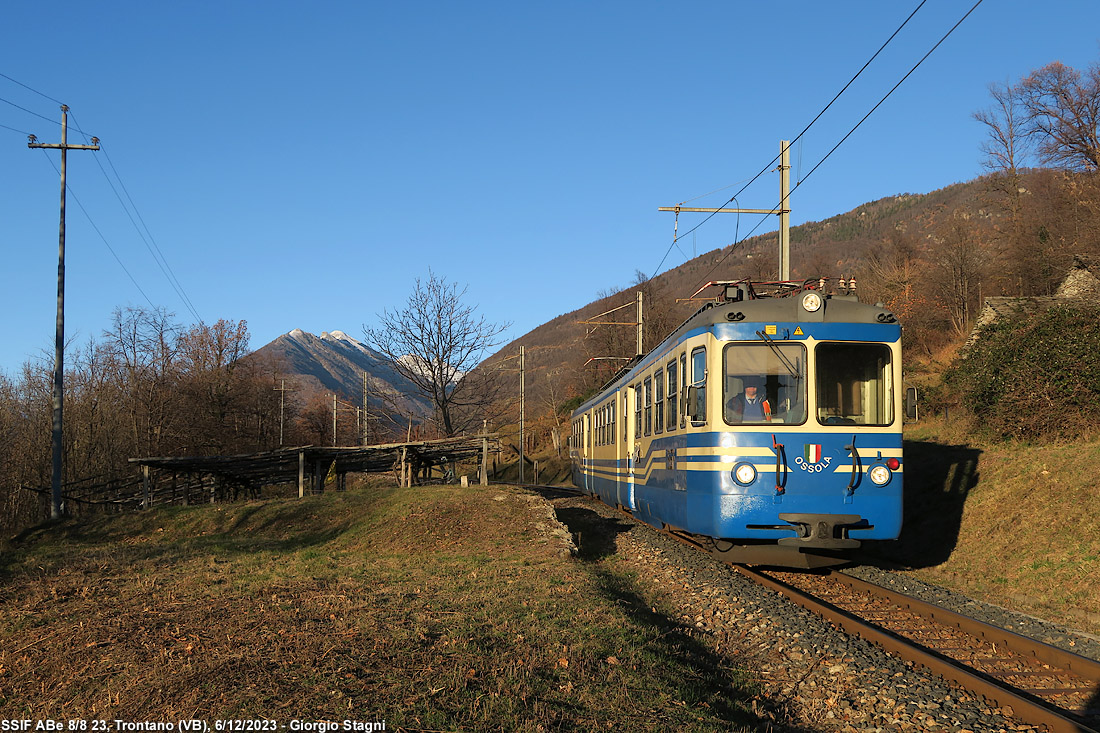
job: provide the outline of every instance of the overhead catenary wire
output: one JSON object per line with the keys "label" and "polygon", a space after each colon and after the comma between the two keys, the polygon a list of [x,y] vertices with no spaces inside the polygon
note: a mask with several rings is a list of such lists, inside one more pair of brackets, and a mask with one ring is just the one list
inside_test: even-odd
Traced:
{"label": "overhead catenary wire", "polygon": [[[901,85],[905,80],[909,78],[924,61],[956,30],[984,0],[978,0],[974,4],[947,32],[933,45],[929,51],[925,53],[901,79],[876,103],[825,155],[801,180],[799,180],[788,195],[793,194],[836,150],[881,106]],[[764,222],[763,217],[758,224],[739,241],[732,243],[734,244],[715,264],[703,277],[701,281],[705,282],[710,276],[737,248],[736,246],[752,235],[759,227]],[[809,127],[808,125],[799,136],[800,137]],[[705,220],[695,227],[700,226]],[[776,208],[782,204],[781,201]],[[920,4],[923,5],[925,0]],[[707,219],[711,218],[708,215]]]}
{"label": "overhead catenary wire", "polygon": [[[921,0],[918,5],[870,58],[841,89],[787,145],[787,151],[795,143],[799,141],[807,132],[862,74],[910,21],[928,0]],[[765,173],[772,169],[773,165],[780,159],[784,151],[775,157],[755,175],[746,182],[720,209],[735,201],[737,197]],[[681,237],[694,232],[714,217],[717,212],[712,212],[701,221],[685,233]],[[660,261],[662,265],[676,243],[675,239],[673,243]]]}

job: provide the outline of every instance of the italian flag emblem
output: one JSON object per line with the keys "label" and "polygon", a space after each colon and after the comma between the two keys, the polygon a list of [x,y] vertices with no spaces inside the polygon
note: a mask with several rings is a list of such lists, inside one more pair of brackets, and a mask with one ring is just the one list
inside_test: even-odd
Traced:
{"label": "italian flag emblem", "polygon": [[822,448],[820,444],[805,444],[804,449],[804,459],[808,464],[812,464],[820,462],[822,458]]}

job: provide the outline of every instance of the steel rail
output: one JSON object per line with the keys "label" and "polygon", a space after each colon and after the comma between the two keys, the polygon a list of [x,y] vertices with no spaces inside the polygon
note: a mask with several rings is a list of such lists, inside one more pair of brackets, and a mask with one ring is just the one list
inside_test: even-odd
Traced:
{"label": "steel rail", "polygon": [[1100,683],[1100,662],[1070,652],[999,627],[993,626],[891,589],[842,573],[834,572],[830,575],[855,590],[871,593],[887,599],[902,608],[946,626],[954,627],[967,634],[987,640],[1024,656],[1029,656],[1036,660],[1071,672],[1090,681]]}
{"label": "steel rail", "polygon": [[[1042,726],[1053,733],[1100,733],[1098,729],[1065,715],[1051,705],[1026,696],[939,653],[865,621],[827,601],[819,599],[792,586],[742,565],[725,563],[744,576],[783,595],[798,605],[838,626],[848,633],[864,639],[905,660],[921,665],[933,673],[1001,707],[1011,707],[1013,717],[1029,724]],[[910,612],[991,642],[1000,644],[1017,653],[1071,672],[1091,681],[1100,681],[1100,663],[1003,629],[964,616],[892,590],[831,570],[830,574],[851,588],[883,597]],[[666,526],[661,533],[709,554],[708,549],[691,535]],[[538,486],[527,484],[529,488],[558,489],[587,496],[587,492],[566,487]],[[620,512],[632,517],[630,513],[620,508]]]}
{"label": "steel rail", "polygon": [[[743,566],[733,565],[735,570],[756,582],[780,593],[802,607],[842,628],[848,633],[863,638],[904,659],[921,665],[933,673],[991,701],[1001,707],[1011,707],[1014,717],[1031,724],[1044,726],[1053,733],[1100,733],[1096,730],[1053,709],[974,672],[939,653],[924,649],[888,631],[880,629],[829,603],[816,598],[785,583]],[[878,586],[872,586],[874,592],[878,593]]]}

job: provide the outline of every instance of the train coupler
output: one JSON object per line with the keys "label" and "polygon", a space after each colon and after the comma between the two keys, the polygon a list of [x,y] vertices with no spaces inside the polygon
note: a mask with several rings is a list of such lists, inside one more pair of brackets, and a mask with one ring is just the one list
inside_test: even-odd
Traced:
{"label": "train coupler", "polygon": [[870,528],[861,516],[852,514],[820,514],[798,513],[780,513],[777,518],[793,525],[797,532],[797,536],[778,539],[779,545],[822,549],[853,549],[860,546],[860,541],[849,537],[848,530],[854,528]]}

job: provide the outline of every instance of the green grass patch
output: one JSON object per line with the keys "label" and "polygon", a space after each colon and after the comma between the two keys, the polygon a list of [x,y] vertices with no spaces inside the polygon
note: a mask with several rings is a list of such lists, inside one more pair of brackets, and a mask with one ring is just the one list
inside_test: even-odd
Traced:
{"label": "green grass patch", "polygon": [[576,560],[562,554],[562,544],[535,526],[544,520],[521,490],[495,488],[422,487],[406,490],[374,488],[293,500],[155,510],[138,514],[59,522],[29,530],[5,547],[0,584],[0,712],[5,717],[170,721],[185,718],[251,717],[386,721],[388,730],[703,730],[754,728],[762,723],[751,711],[756,688],[730,659],[716,654],[652,600],[606,556]]}

